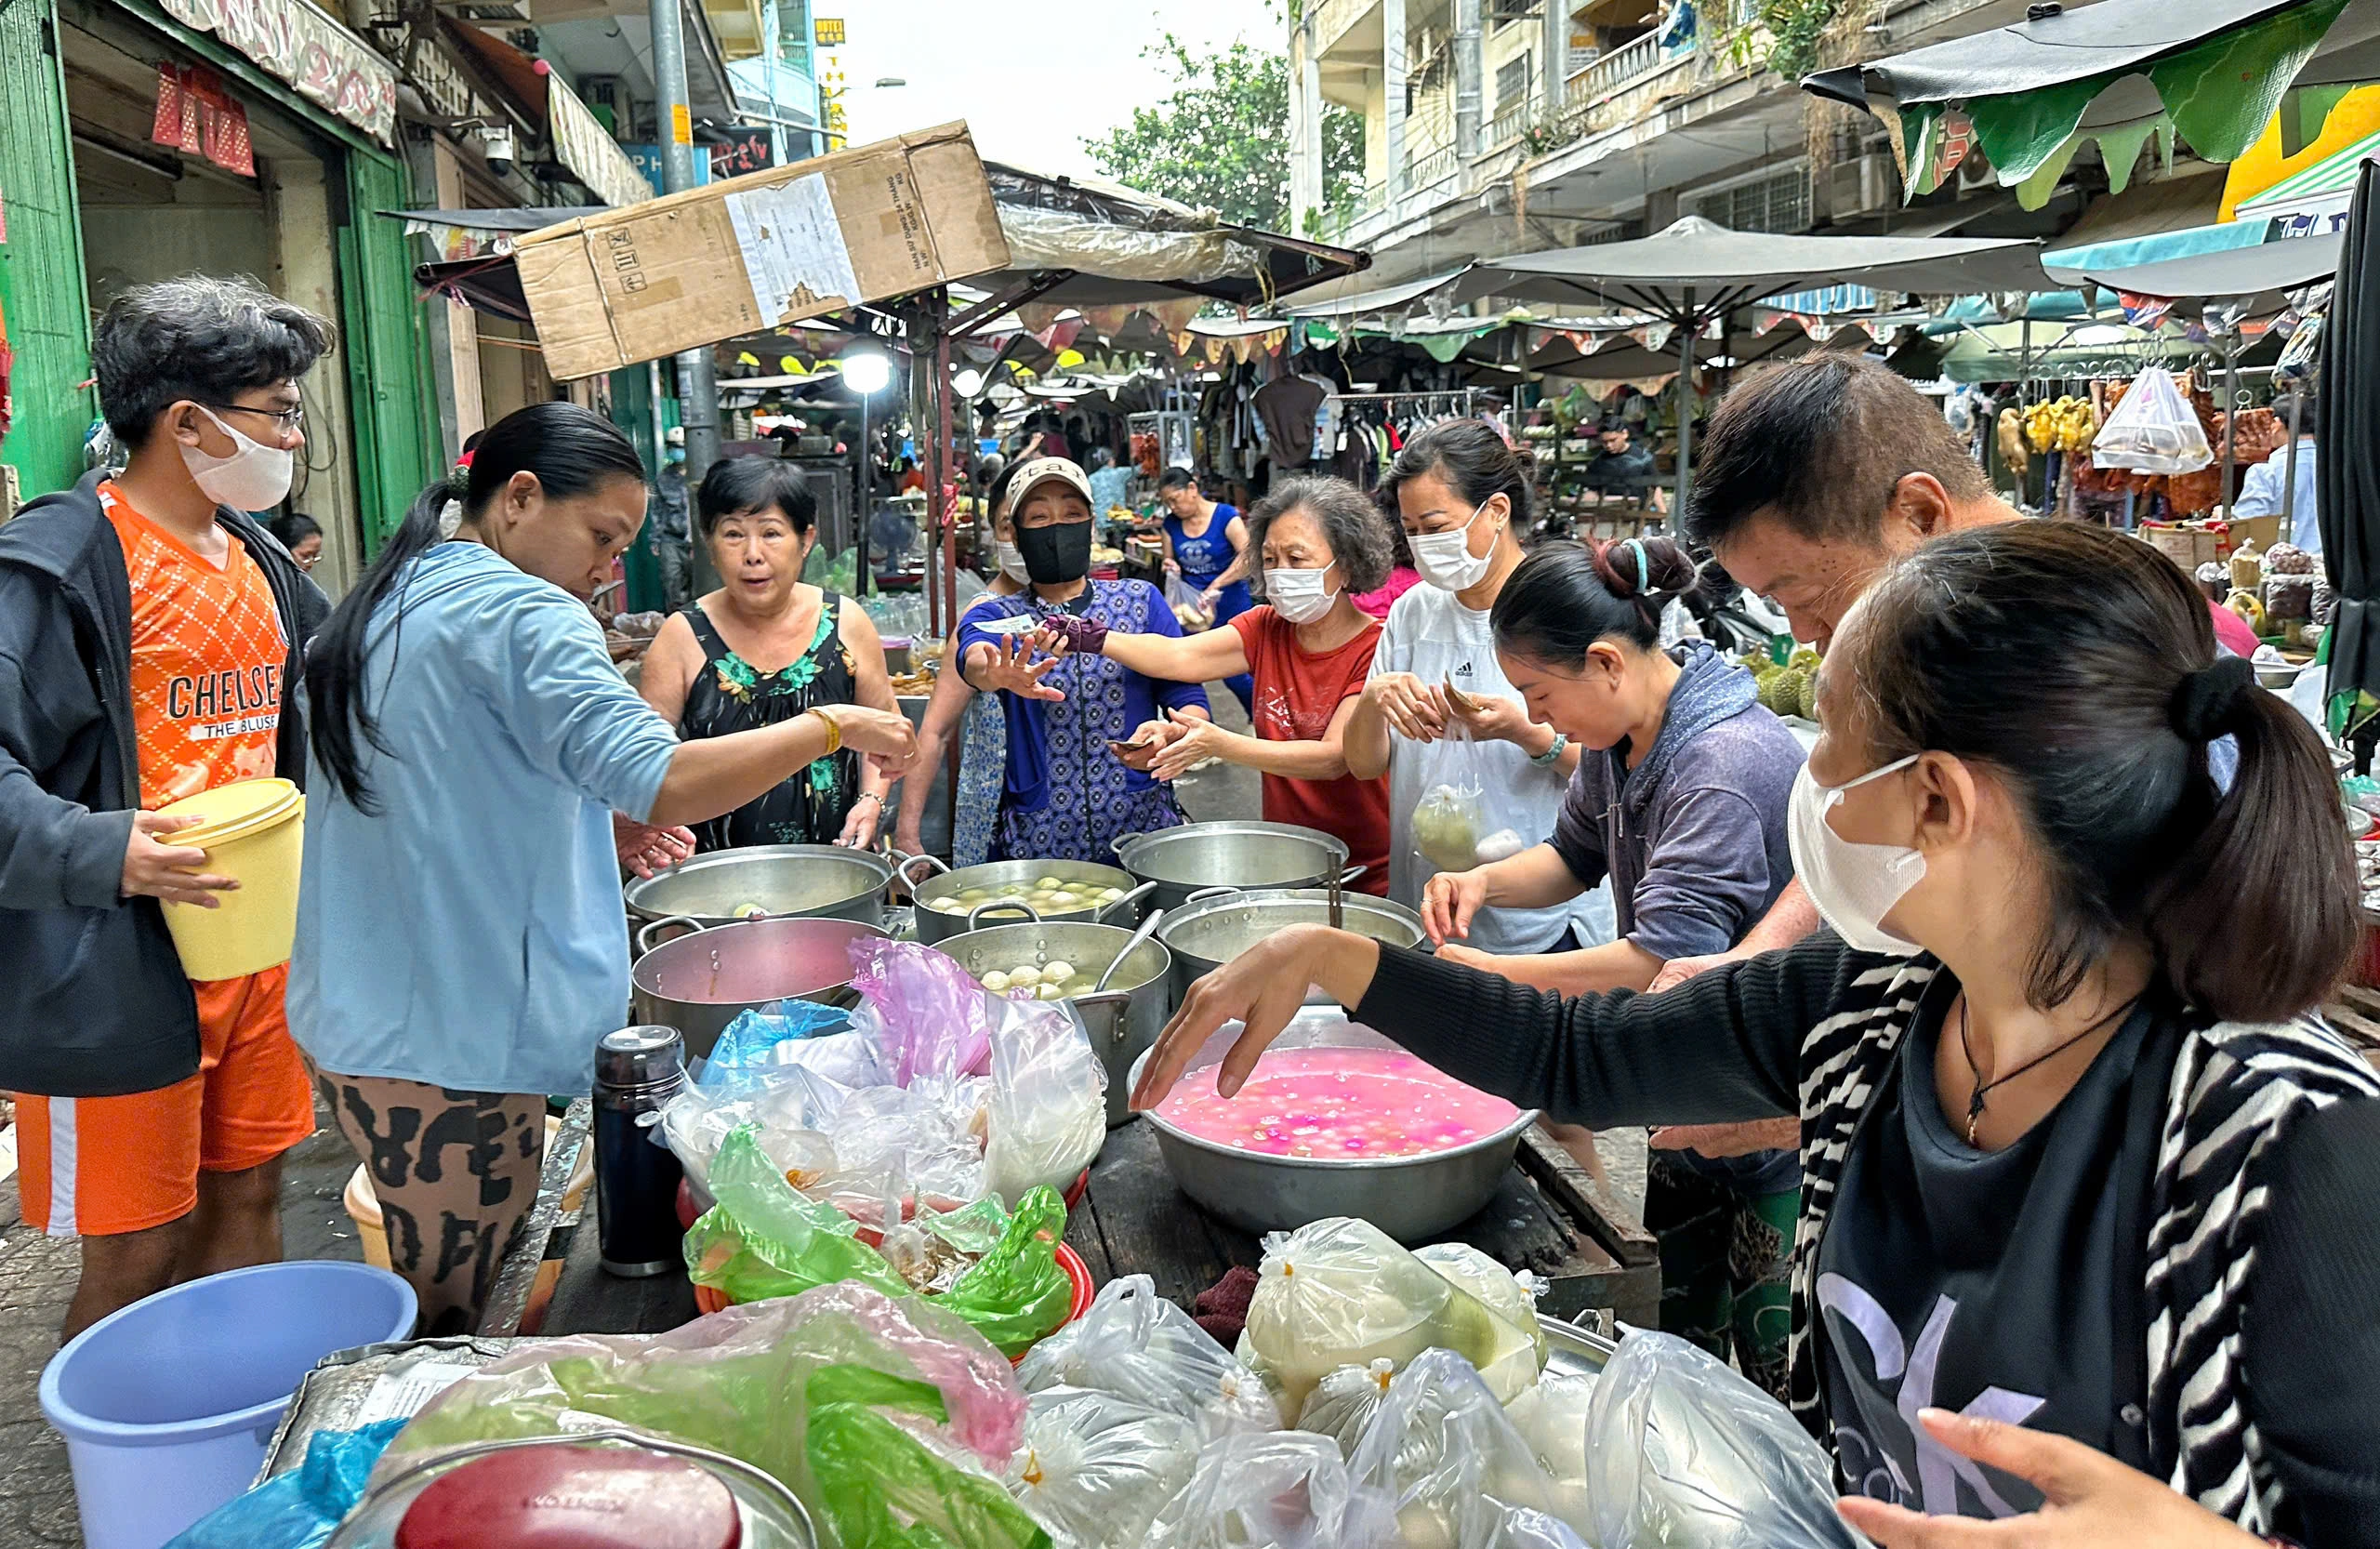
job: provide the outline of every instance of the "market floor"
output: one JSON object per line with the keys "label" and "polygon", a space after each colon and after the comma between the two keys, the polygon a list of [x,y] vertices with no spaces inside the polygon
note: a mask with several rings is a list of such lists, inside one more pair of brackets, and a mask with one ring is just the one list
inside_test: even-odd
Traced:
{"label": "market floor", "polygon": [[[0,1183],[0,1545],[9,1549],[80,1549],[83,1543],[63,1443],[42,1417],[36,1397],[40,1371],[56,1349],[58,1328],[77,1277],[78,1256],[73,1241],[48,1238],[22,1225],[15,1177]],[[324,1128],[287,1156],[283,1214],[285,1253],[292,1258],[361,1259],[357,1238],[340,1199],[355,1158],[335,1129]],[[1182,801],[1194,821],[1254,817],[1261,813],[1260,777],[1254,771],[1218,763],[1186,776],[1178,784]],[[1596,1144],[1616,1187],[1631,1208],[1641,1212],[1645,1172],[1644,1132],[1628,1131],[1601,1134]],[[1221,724],[1245,732],[1249,722],[1239,703],[1219,683],[1208,689]]]}

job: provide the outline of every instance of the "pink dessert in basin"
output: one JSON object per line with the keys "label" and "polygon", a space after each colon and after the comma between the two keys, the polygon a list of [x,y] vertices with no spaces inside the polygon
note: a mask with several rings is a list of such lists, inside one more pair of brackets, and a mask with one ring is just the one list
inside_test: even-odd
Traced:
{"label": "pink dessert in basin", "polygon": [[1520,1111],[1509,1102],[1466,1086],[1408,1053],[1391,1048],[1327,1047],[1267,1051],[1238,1094],[1228,1101],[1216,1095],[1211,1070],[1188,1072],[1155,1112],[1168,1123],[1197,1139],[1257,1154],[1318,1159],[1363,1160],[1395,1158],[1455,1149],[1490,1135],[1513,1122]]}

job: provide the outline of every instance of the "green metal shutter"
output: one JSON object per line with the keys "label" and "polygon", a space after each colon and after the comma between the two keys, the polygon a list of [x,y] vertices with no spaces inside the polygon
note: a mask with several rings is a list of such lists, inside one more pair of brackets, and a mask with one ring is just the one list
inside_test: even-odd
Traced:
{"label": "green metal shutter", "polygon": [[341,299],[353,416],[357,482],[366,551],[374,553],[399,526],[410,503],[431,478],[438,462],[433,389],[416,314],[408,238],[401,224],[375,212],[410,207],[409,179],[403,164],[387,156],[352,151],[344,155],[346,207],[339,230]]}
{"label": "green metal shutter", "polygon": [[16,468],[25,498],[70,485],[83,472],[82,442],[94,414],[92,397],[78,385],[89,377],[89,337],[78,210],[61,68],[56,50],[52,0],[9,0],[0,6],[0,218],[5,218],[7,241],[0,245],[0,302],[14,359],[9,383],[14,422],[0,449],[0,461]]}

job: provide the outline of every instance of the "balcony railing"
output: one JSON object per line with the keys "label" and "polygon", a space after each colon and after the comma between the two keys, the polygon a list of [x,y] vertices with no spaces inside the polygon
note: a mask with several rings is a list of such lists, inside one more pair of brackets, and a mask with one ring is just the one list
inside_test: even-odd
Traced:
{"label": "balcony railing", "polygon": [[1668,60],[1654,33],[1648,33],[1603,55],[1568,79],[1566,96],[1569,108],[1582,108],[1611,95],[1632,81],[1662,66]]}
{"label": "balcony railing", "polygon": [[[1340,201],[1321,216],[1320,230],[1324,241],[1334,241],[1387,213],[1392,204],[1388,188],[1377,184],[1344,192]],[[1461,165],[1453,146],[1437,148],[1408,162],[1401,191],[1404,197],[1424,192],[1455,176]]]}
{"label": "balcony railing", "polygon": [[1516,141],[1539,115],[1536,97],[1532,93],[1503,108],[1488,123],[1483,135],[1481,149],[1483,153],[1495,152]]}
{"label": "balcony railing", "polygon": [[1455,147],[1448,145],[1409,160],[1407,185],[1408,191],[1418,191],[1430,188],[1456,173],[1460,165]]}

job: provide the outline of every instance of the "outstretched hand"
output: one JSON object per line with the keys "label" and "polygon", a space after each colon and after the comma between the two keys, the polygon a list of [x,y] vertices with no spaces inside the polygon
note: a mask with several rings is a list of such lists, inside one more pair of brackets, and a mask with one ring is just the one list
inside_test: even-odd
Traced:
{"label": "outstretched hand", "polygon": [[1032,640],[1010,635],[988,642],[987,654],[975,658],[973,680],[985,689],[1009,692],[1025,698],[1054,702],[1064,700],[1064,693],[1042,681],[1058,664],[1060,658],[1050,655],[1036,662],[1036,647]]}
{"label": "outstretched hand", "polygon": [[654,827],[615,812],[612,814],[616,854],[621,863],[641,879],[648,879],[690,857],[695,852],[696,838],[687,827]]}

